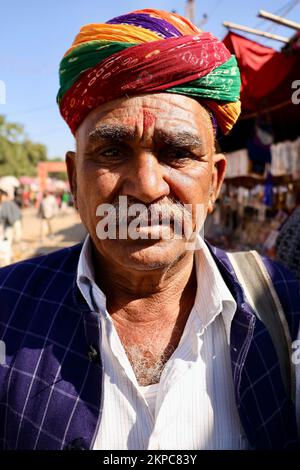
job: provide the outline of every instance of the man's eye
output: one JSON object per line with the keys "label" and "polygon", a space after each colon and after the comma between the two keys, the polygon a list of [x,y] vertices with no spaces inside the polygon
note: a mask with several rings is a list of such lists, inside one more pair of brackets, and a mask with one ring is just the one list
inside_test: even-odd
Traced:
{"label": "man's eye", "polygon": [[174,160],[175,162],[192,158],[192,154],[188,150],[180,149],[172,149],[167,151],[166,150],[163,154],[163,157],[168,160]]}
{"label": "man's eye", "polygon": [[112,147],[114,148],[110,148],[100,151],[99,150],[99,155],[110,158],[120,158],[122,155],[122,151],[118,148]]}

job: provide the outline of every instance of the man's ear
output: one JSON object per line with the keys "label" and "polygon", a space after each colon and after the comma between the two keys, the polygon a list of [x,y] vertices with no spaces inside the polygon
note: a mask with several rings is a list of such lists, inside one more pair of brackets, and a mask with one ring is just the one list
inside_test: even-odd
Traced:
{"label": "man's ear", "polygon": [[76,197],[77,193],[77,188],[76,167],[76,163],[75,159],[76,157],[76,153],[72,151],[68,151],[66,154],[65,158],[67,169],[68,178],[72,195],[73,195],[75,208],[77,209],[77,201]]}
{"label": "man's ear", "polygon": [[224,154],[220,153],[213,154],[213,167],[211,184],[211,188],[209,197],[208,208],[208,213],[213,212],[214,204],[219,195],[220,190],[225,176],[226,170],[226,166],[227,162]]}

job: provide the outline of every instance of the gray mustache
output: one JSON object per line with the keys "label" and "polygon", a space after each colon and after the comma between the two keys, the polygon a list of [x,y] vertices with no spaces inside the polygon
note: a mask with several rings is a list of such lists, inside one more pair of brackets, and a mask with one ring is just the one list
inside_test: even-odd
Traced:
{"label": "gray mustache", "polygon": [[141,225],[149,226],[150,224],[157,225],[182,223],[183,220],[188,221],[192,219],[192,215],[183,204],[179,202],[168,199],[168,200],[152,204],[148,206],[137,202],[128,202],[126,211],[120,206],[119,202],[112,204],[112,206],[116,212],[108,214],[107,218],[107,222],[113,221],[118,225],[127,225],[132,221],[138,218]]}

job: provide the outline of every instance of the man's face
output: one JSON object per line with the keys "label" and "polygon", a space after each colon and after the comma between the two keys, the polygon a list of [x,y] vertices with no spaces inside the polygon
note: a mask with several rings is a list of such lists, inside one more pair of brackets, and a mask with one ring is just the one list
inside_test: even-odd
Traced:
{"label": "man's face", "polygon": [[195,217],[197,204],[205,215],[211,211],[224,176],[225,162],[223,157],[214,155],[214,139],[211,121],[205,109],[193,99],[180,95],[165,93],[159,93],[117,100],[98,107],[90,113],[80,126],[76,135],[77,153],[67,152],[67,163],[70,183],[80,216],[93,241],[94,246],[103,258],[114,265],[134,270],[147,270],[168,267],[185,254],[187,241],[183,238],[151,238],[157,228],[144,228],[147,232],[147,238],[102,239],[97,236],[96,228],[100,218],[96,214],[99,204],[117,204],[120,196],[128,196],[128,205],[135,203],[146,205],[149,209],[156,204],[167,208],[172,203],[181,207],[186,204],[193,208],[193,227],[196,222]]}

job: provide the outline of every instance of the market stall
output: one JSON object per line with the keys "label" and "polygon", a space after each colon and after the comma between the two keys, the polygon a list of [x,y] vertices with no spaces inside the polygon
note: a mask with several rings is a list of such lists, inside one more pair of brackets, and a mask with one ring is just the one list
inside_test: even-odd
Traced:
{"label": "market stall", "polygon": [[274,256],[277,236],[282,225],[300,202],[300,106],[295,99],[295,79],[300,77],[300,50],[292,48],[279,52],[235,33],[229,32],[224,41],[231,52],[236,55],[240,67],[242,84],[241,89],[242,112],[239,121],[229,136],[218,136],[218,151],[226,154],[228,163],[225,183],[214,213],[209,219],[206,228],[206,236],[211,242],[230,250],[256,249],[263,254]]}

